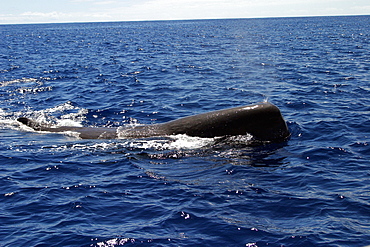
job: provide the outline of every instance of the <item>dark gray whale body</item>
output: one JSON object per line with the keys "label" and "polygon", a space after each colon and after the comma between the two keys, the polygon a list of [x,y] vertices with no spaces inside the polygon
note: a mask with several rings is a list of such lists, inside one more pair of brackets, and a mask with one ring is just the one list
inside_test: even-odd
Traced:
{"label": "dark gray whale body", "polygon": [[256,141],[269,142],[278,142],[286,140],[291,135],[279,109],[273,104],[266,102],[251,105],[209,112],[182,118],[164,123],[158,124],[122,128],[69,127],[70,126],[54,127],[45,126],[27,118],[17,118],[18,121],[32,128],[37,131],[60,132],[70,131],[79,133],[79,137],[83,139],[104,139],[127,138],[140,138],[181,134],[185,134],[189,136],[205,137],[212,138],[210,137],[229,136],[251,134]]}

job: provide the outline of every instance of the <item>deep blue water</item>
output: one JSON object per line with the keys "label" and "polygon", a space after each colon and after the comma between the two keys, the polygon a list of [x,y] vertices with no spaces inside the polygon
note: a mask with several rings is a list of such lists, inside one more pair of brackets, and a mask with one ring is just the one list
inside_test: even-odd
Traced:
{"label": "deep blue water", "polygon": [[[1,25],[0,48],[0,246],[301,246],[364,246],[370,244],[370,148],[370,16],[332,17],[107,23],[18,25]],[[159,123],[198,113],[254,103],[267,100],[280,107],[292,133],[291,139],[284,143],[249,147],[242,138],[228,142],[182,136],[129,140],[81,140],[71,136],[31,131],[15,122],[17,117],[24,116],[46,123],[91,126],[112,126]]]}

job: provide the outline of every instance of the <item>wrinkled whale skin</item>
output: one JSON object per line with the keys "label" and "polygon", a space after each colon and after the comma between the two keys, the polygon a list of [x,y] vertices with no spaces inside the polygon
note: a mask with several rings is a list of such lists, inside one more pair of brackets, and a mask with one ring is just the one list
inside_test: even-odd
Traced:
{"label": "wrinkled whale skin", "polygon": [[88,127],[72,127],[68,126],[56,127],[51,127],[40,124],[28,118],[17,118],[18,121],[32,128],[37,131],[60,132],[70,131],[79,133],[79,137],[83,139],[99,139],[132,138],[140,138],[181,134],[185,134],[189,136],[205,137],[209,138],[223,136],[229,136],[251,134],[255,140],[267,142],[277,142],[286,140],[290,135],[287,125],[278,107],[268,102],[264,102],[256,104],[226,109],[199,114],[182,118],[164,123],[131,127],[108,128]]}

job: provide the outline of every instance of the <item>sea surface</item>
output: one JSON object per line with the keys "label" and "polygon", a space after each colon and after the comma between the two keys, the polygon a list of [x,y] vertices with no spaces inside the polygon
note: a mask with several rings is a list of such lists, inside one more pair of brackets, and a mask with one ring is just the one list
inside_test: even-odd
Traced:
{"label": "sea surface", "polygon": [[[325,17],[97,23],[18,25],[0,25],[0,246],[259,246],[367,246],[370,242],[370,16]],[[292,134],[288,142],[250,146],[247,137],[240,136],[223,141],[182,135],[141,139],[83,140],[71,135],[36,132],[18,123],[17,117],[27,117],[45,124],[106,127],[159,123],[198,113],[268,101],[280,108]]]}

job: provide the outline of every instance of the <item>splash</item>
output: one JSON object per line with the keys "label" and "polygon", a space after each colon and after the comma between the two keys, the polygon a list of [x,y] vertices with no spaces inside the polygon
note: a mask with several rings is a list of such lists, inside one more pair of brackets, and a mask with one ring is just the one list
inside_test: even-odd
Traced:
{"label": "splash", "polygon": [[193,137],[182,134],[177,135],[173,135],[166,137],[161,137],[142,139],[133,139],[126,142],[127,147],[131,148],[149,150],[155,150],[159,151],[166,150],[187,150],[198,149],[214,143],[215,138],[207,138]]}
{"label": "splash", "polygon": [[36,111],[30,108],[17,112],[10,112],[5,109],[0,108],[0,124],[2,128],[7,128],[21,130],[34,131],[34,130],[20,123],[15,119],[26,116],[40,123],[48,125],[63,126],[67,126],[82,127],[82,121],[86,119],[87,109],[77,107],[72,104],[73,103],[69,101],[62,104],[46,109]]}

